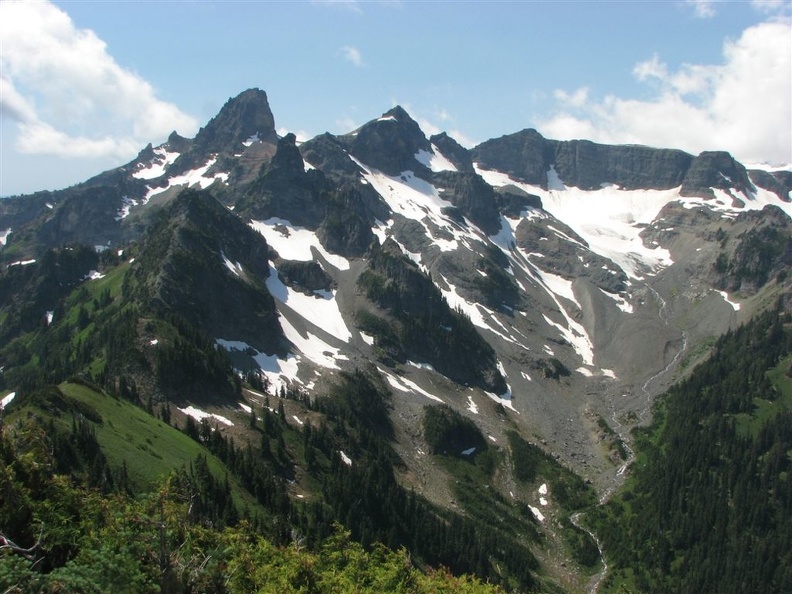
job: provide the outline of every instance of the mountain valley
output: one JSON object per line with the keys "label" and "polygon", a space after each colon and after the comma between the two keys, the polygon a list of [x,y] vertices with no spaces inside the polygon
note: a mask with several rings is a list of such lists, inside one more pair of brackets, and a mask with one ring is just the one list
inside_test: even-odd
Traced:
{"label": "mountain valley", "polygon": [[[124,432],[111,432],[112,412],[95,399],[121,398],[148,413],[152,440],[134,446],[175,473],[185,461],[156,449],[166,434],[151,422],[180,429],[208,451],[215,478],[257,455],[266,470],[231,471],[234,495],[223,512],[228,527],[244,515],[283,545],[299,540],[319,548],[336,522],[367,548],[378,540],[394,550],[406,547],[419,568],[444,566],[515,591],[586,592],[620,587],[604,579],[601,505],[629,488],[633,464],[646,465],[632,431],[647,432],[659,396],[692,376],[723,335],[771,311],[780,319],[792,310],[792,171],[742,165],[724,151],[690,155],[680,150],[550,140],[529,129],[466,148],[444,133],[428,137],[404,109],[397,106],[346,135],[324,134],[300,143],[292,133],[279,137],[265,92],[253,88],[232,99],[191,140],[173,133],[164,144],[145,147],[132,162],[66,189],[0,199],[0,390],[4,430],[37,416],[68,433],[73,418],[90,420],[112,472],[124,467],[132,491],[149,489],[160,480],[116,447]],[[60,469],[87,473],[91,465],[77,454]],[[472,544],[456,555],[443,546],[461,540]],[[646,578],[637,591],[669,586]],[[789,459],[777,468],[789,486]],[[789,378],[779,374],[778,391],[788,390]],[[779,350],[767,369],[790,355]],[[788,320],[778,336],[790,335]],[[264,472],[260,485],[249,477]]]}

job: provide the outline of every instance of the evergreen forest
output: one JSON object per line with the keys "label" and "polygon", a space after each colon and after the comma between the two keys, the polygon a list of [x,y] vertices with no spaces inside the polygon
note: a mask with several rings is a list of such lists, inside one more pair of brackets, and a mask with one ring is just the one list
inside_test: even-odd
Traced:
{"label": "evergreen forest", "polygon": [[716,592],[724,594],[742,592],[783,593],[792,591],[792,328],[790,314],[777,306],[718,340],[710,358],[657,402],[653,425],[637,434],[637,458],[626,487],[605,506],[592,513],[594,529],[603,541],[608,561],[614,566],[603,586],[602,592]]}

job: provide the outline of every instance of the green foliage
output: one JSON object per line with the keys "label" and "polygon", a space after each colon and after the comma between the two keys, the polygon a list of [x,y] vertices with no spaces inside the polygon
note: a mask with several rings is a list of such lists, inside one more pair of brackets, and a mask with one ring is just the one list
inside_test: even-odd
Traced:
{"label": "green foliage", "polygon": [[629,488],[598,512],[597,529],[614,570],[606,585],[615,589],[624,579],[643,592],[695,591],[708,592],[786,592],[792,590],[792,512],[792,406],[788,399],[789,379],[782,373],[792,348],[792,334],[786,326],[790,316],[777,309],[764,313],[749,324],[727,334],[716,343],[712,356],[664,397],[652,429],[636,436],[638,456]]}
{"label": "green foliage", "polygon": [[164,314],[163,318],[172,329],[171,340],[161,341],[155,350],[155,362],[157,379],[166,390],[176,394],[186,392],[193,394],[193,398],[202,399],[227,400],[238,396],[239,386],[231,380],[234,376],[232,367],[225,350],[216,348],[213,341],[197,328],[179,316]]}
{"label": "green foliage", "polygon": [[483,276],[477,272],[473,278],[474,283],[484,298],[486,305],[498,310],[505,304],[510,307],[514,306],[519,299],[519,289],[512,276],[508,274],[505,270],[510,264],[504,253],[496,246],[489,243],[485,249],[485,255],[478,260],[477,269],[485,274]]}
{"label": "green foliage", "polygon": [[562,534],[564,539],[568,545],[572,558],[582,566],[589,569],[593,569],[600,565],[601,560],[599,549],[596,543],[588,533],[574,525],[568,518],[561,519]]}
{"label": "green foliage", "polygon": [[543,375],[547,379],[553,379],[557,380],[563,377],[567,377],[571,375],[570,371],[560,360],[555,357],[551,357],[548,359],[540,359],[537,363]]}
{"label": "green foliage", "polygon": [[774,270],[778,273],[783,273],[786,267],[792,265],[792,240],[787,229],[770,225],[747,230],[741,237],[731,259],[723,252],[719,254],[713,266],[716,272],[728,275],[734,282],[738,286],[745,282],[761,287],[768,281]]}
{"label": "green foliage", "polygon": [[472,448],[479,450],[486,449],[486,443],[484,437],[476,424],[472,421],[447,405],[425,406],[422,424],[424,438],[429,446],[431,453],[436,454],[440,453],[456,455],[460,455],[462,451]]}
{"label": "green foliage", "polygon": [[211,474],[205,457],[199,457],[187,468],[173,473],[151,493],[132,497],[124,493],[104,495],[56,472],[56,461],[52,455],[56,431],[44,431],[35,417],[4,425],[0,440],[0,486],[4,495],[0,502],[0,530],[5,542],[14,543],[0,551],[0,589],[5,592],[110,592],[133,593],[161,592],[238,594],[252,592],[328,592],[483,593],[501,591],[472,577],[455,577],[445,571],[418,571],[405,549],[389,549],[377,544],[368,549],[351,540],[350,533],[336,527],[313,553],[294,543],[282,547],[256,533],[250,523],[223,520],[221,505],[228,492],[227,482]]}
{"label": "green foliage", "polygon": [[576,474],[562,465],[537,446],[526,442],[516,431],[508,431],[507,436],[510,450],[514,476],[522,482],[532,484],[540,479],[547,482],[556,502],[568,511],[580,510],[596,503],[596,495],[593,489],[588,485]]}

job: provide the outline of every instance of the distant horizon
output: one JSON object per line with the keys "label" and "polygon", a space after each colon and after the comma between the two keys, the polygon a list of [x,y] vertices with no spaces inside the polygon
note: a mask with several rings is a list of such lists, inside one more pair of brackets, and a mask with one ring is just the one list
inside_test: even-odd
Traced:
{"label": "distant horizon", "polygon": [[280,136],[292,131],[302,141],[326,132],[345,134],[400,104],[429,136],[444,131],[468,149],[484,141],[530,128],[551,139],[678,149],[696,155],[703,151],[726,151],[745,164],[791,165],[792,157],[792,3],[774,0],[726,3],[707,1],[636,3],[598,2],[414,2],[310,1],[290,3],[146,3],[142,4],[7,0],[0,4],[0,197],[66,188],[131,161],[147,144],[161,145],[172,131],[190,139],[231,98],[251,87],[266,91]]}

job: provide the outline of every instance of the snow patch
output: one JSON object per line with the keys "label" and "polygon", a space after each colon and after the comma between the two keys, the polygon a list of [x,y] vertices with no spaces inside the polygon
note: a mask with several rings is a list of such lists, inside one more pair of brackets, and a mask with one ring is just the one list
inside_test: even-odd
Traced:
{"label": "snow patch", "polygon": [[488,391],[485,391],[485,394],[491,399],[497,403],[519,414],[519,411],[516,410],[513,405],[510,391],[508,394],[509,398],[505,398]]}
{"label": "snow patch", "polygon": [[266,285],[273,298],[287,306],[312,324],[344,342],[349,342],[352,335],[345,323],[335,299],[335,292],[325,291],[311,295],[307,295],[289,288],[280,280],[276,269],[270,263],[270,274],[266,281]]}
{"label": "snow patch", "polygon": [[476,448],[475,446],[470,448],[469,448],[462,451],[461,454],[461,455],[465,456],[469,456],[473,454],[475,452]]}
{"label": "snow patch", "polygon": [[741,306],[741,304],[730,300],[729,297],[728,293],[724,291],[718,291],[718,292],[721,296],[735,311],[739,311]]}
{"label": "snow patch", "polygon": [[472,397],[469,394],[468,399],[468,403],[467,410],[474,414],[478,414],[479,412],[478,407],[475,403]]}
{"label": "snow patch", "polygon": [[12,230],[9,226],[9,228],[1,232],[0,233],[0,245],[5,246],[7,242],[8,236],[11,234]]}
{"label": "snow patch", "polygon": [[552,299],[554,300],[559,311],[565,319],[566,327],[553,321],[547,316],[543,314],[546,323],[556,328],[566,340],[570,343],[585,365],[593,365],[594,352],[592,343],[584,327],[572,317],[559,299],[560,296],[570,301],[580,309],[580,305],[572,291],[572,282],[561,277],[535,268],[536,272],[539,276],[543,285]]}
{"label": "snow patch", "polygon": [[294,226],[287,220],[275,217],[262,221],[252,220],[249,224],[254,230],[260,233],[282,258],[289,260],[306,261],[311,261],[316,259],[313,252],[314,249],[328,262],[340,270],[347,270],[351,267],[349,261],[345,258],[328,252],[322,245],[314,232],[298,226]]}
{"label": "snow patch", "polygon": [[[372,186],[388,205],[392,212],[419,222],[425,229],[427,235],[437,247],[443,251],[451,251],[457,248],[460,240],[471,237],[471,233],[460,230],[458,225],[442,213],[442,209],[453,205],[441,197],[437,188],[428,182],[415,176],[412,171],[404,171],[397,177],[387,175],[374,168],[370,168],[350,155],[351,160],[363,170],[363,179]],[[437,237],[431,231],[425,219],[427,219],[437,227],[453,236],[451,240]]]}
{"label": "snow patch", "polygon": [[346,356],[341,354],[339,349],[328,344],[320,338],[311,333],[306,331],[304,336],[290,323],[286,317],[281,314],[279,317],[280,323],[286,337],[299,351],[304,357],[318,366],[330,369],[340,369],[336,360],[347,360]]}
{"label": "snow patch", "polygon": [[137,165],[137,169],[132,174],[133,178],[147,180],[155,179],[162,176],[170,165],[181,155],[177,152],[170,152],[164,147],[159,147],[154,149],[154,158],[146,164],[141,163]]}
{"label": "snow patch", "polygon": [[535,518],[540,522],[544,522],[545,518],[545,517],[539,509],[533,506],[530,505],[528,506]]}
{"label": "snow patch", "polygon": [[217,173],[212,176],[207,176],[207,172],[214,166],[217,160],[216,155],[208,160],[204,165],[180,175],[169,178],[166,186],[160,187],[148,188],[148,192],[143,200],[143,204],[147,203],[153,196],[160,194],[171,188],[179,186],[184,186],[189,188],[197,185],[202,189],[206,189],[218,180],[225,182],[228,178],[228,173]]}
{"label": "snow patch", "polygon": [[[228,351],[236,351],[249,353],[271,385],[276,385],[281,382],[297,381],[299,357],[289,354],[286,359],[281,359],[274,355],[267,355],[258,351],[245,342],[228,340],[217,338],[214,343]],[[253,392],[263,398],[265,396]]]}
{"label": "snow patch", "polygon": [[444,156],[436,146],[431,145],[431,152],[420,149],[415,155],[416,160],[434,172],[450,171],[457,172],[458,170],[455,165]]}
{"label": "snow patch", "polygon": [[352,461],[350,457],[346,455],[343,451],[339,450],[339,452],[342,462],[346,464],[347,466],[351,466],[352,465]]}
{"label": "snow patch", "polygon": [[0,400],[0,410],[4,409],[15,397],[17,392],[13,391],[15,392],[11,392],[4,397]]}
{"label": "snow patch", "polygon": [[425,363],[421,363],[408,360],[407,364],[416,368],[421,369],[432,371],[434,371],[434,369],[432,365]]}
{"label": "snow patch", "polygon": [[233,274],[238,277],[242,278],[244,273],[242,265],[238,262],[232,262],[227,258],[223,252],[221,252],[221,256],[224,264],[227,269]]}
{"label": "snow patch", "polygon": [[241,143],[246,147],[248,147],[255,143],[260,141],[259,134],[257,131],[256,133],[252,135],[246,140]]}
{"label": "snow patch", "polygon": [[54,310],[49,310],[51,311],[46,311],[45,317],[46,315],[47,326],[51,325],[53,321],[54,317]]}
{"label": "snow patch", "polygon": [[629,314],[634,313],[634,309],[632,304],[628,302],[626,298],[619,294],[615,294],[605,291],[600,288],[602,294],[613,300],[618,308],[623,312]]}
{"label": "snow patch", "polygon": [[438,397],[428,392],[413,382],[405,378],[393,375],[381,369],[381,373],[385,376],[389,384],[395,389],[405,393],[418,393],[432,400],[443,403],[444,401]]}
{"label": "snow patch", "polygon": [[129,214],[132,207],[136,206],[139,204],[137,200],[124,195],[122,198],[122,205],[114,219],[118,221],[125,219]]}
{"label": "snow patch", "polygon": [[191,405],[185,408],[178,408],[181,412],[199,421],[206,419],[213,419],[222,423],[228,426],[234,426],[234,423],[225,417],[214,413],[208,413]]}

